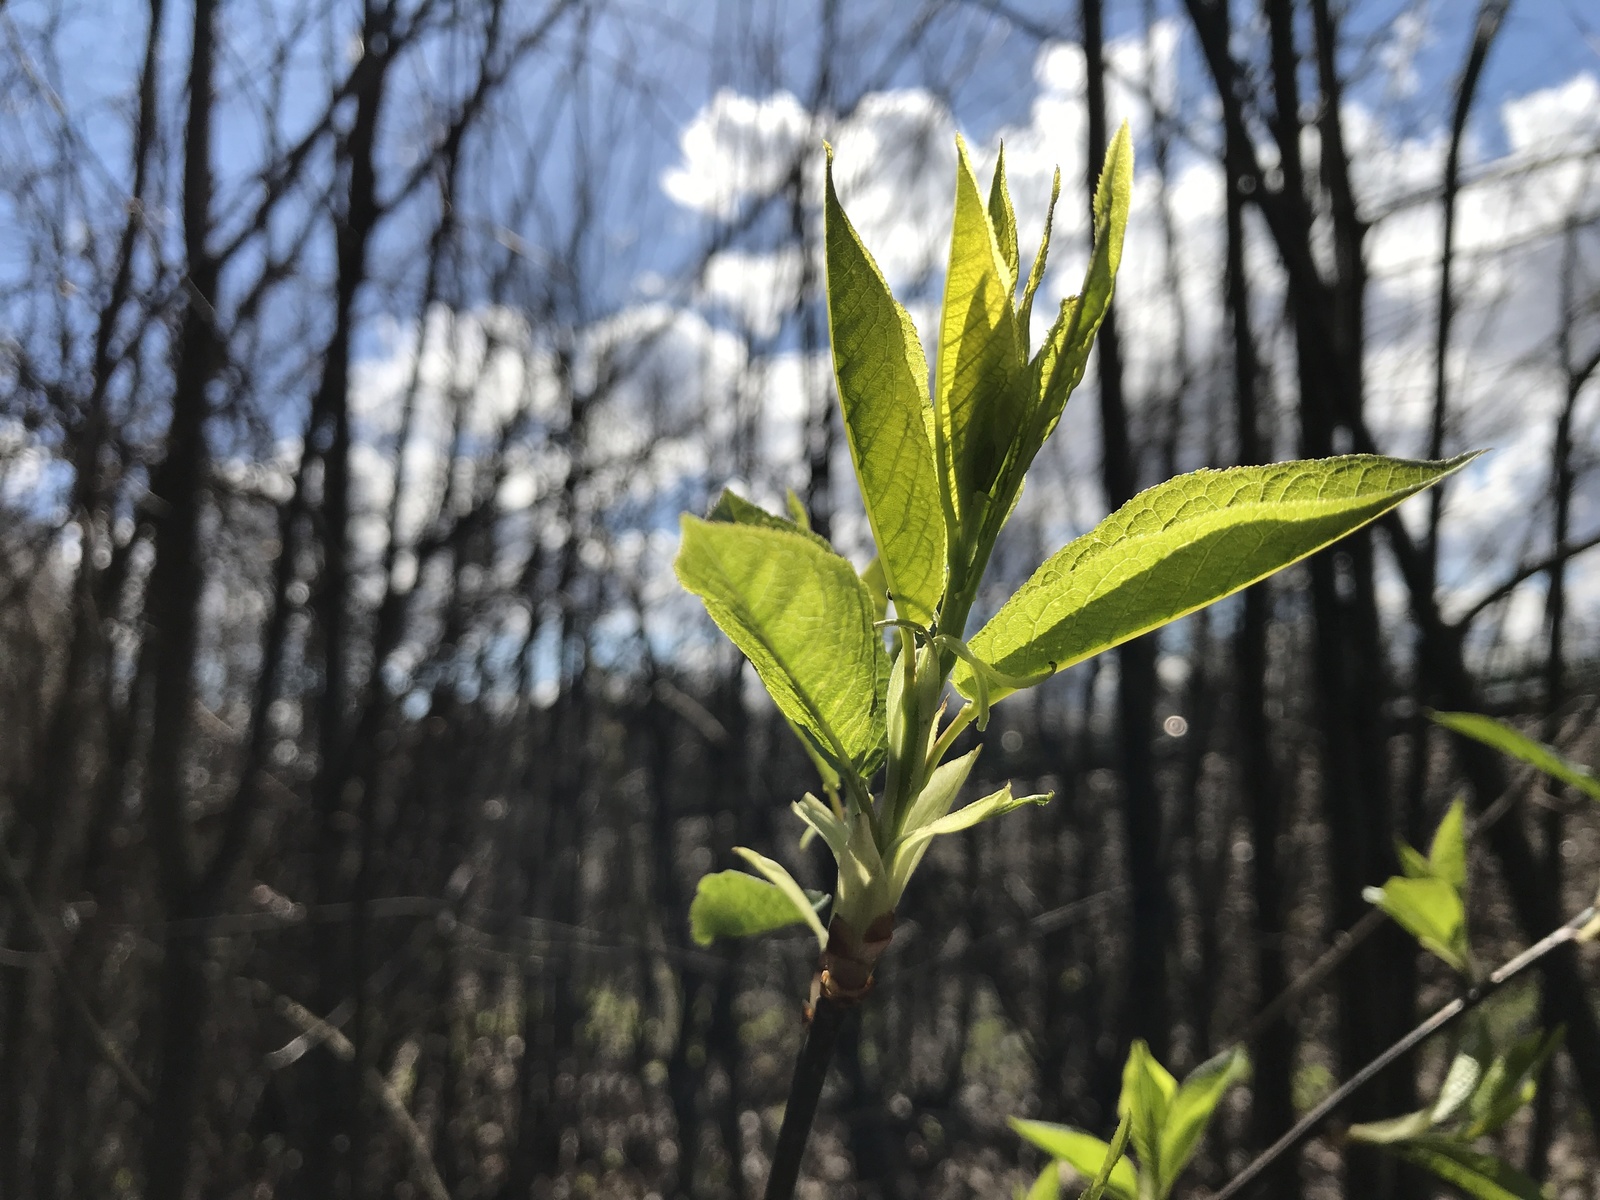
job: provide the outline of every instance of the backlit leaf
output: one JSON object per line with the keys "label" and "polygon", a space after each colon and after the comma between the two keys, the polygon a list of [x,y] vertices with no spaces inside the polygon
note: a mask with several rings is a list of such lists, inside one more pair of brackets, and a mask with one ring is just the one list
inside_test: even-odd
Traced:
{"label": "backlit leaf", "polygon": [[1435,877],[1425,878],[1392,877],[1380,888],[1366,888],[1363,893],[1364,898],[1376,905],[1416,938],[1420,944],[1462,974],[1470,974],[1471,970],[1464,907],[1459,893],[1446,881]]}
{"label": "backlit leaf", "polygon": [[1249,1057],[1243,1049],[1236,1047],[1203,1063],[1187,1076],[1169,1102],[1159,1138],[1158,1194],[1167,1194],[1190,1161],[1220,1101],[1232,1086],[1248,1077],[1250,1070]]}
{"label": "backlit leaf", "polygon": [[[1045,1122],[1013,1118],[1008,1122],[1018,1134],[1056,1159],[1067,1163],[1082,1176],[1092,1180],[1099,1173],[1112,1149],[1107,1143],[1078,1129]],[[1118,1158],[1110,1173],[1105,1193],[1119,1200],[1137,1200],[1138,1176],[1132,1164],[1125,1158]]]}
{"label": "backlit leaf", "polygon": [[964,142],[959,139],[956,202],[940,327],[935,398],[937,453],[955,523],[949,533],[967,564],[985,513],[998,503],[989,494],[1027,408],[1027,366],[1013,301],[1014,281],[974,175]]}
{"label": "backlit leaf", "polygon": [[834,755],[865,777],[882,758],[886,733],[884,704],[890,662],[874,623],[872,595],[848,560],[817,544],[812,535],[779,528],[701,521],[686,515],[682,518],[682,543],[674,567],[683,586],[701,597],[711,617],[752,663],[778,707],[795,726],[809,734],[823,753]]}
{"label": "backlit leaf", "polygon": [[[1048,560],[967,644],[972,652],[1001,671],[1018,677],[1041,676],[1074,664],[1229,595],[1329,545],[1464,465],[1471,455],[1440,463],[1412,462],[1365,455],[1189,473],[1145,491]],[[964,695],[974,696],[971,669],[959,663],[952,679]],[[991,701],[1008,691],[991,689]]]}
{"label": "backlit leaf", "polygon": [[894,299],[877,266],[841,208],[834,186],[830,151],[826,178],[825,221],[828,309],[835,372],[847,436],[889,595],[895,600],[898,615],[926,624],[930,622],[943,589],[946,550],[939,481],[929,437],[928,369],[918,334],[903,307]]}
{"label": "backlit leaf", "polygon": [[692,937],[699,945],[709,945],[715,938],[753,936],[797,924],[817,922],[817,909],[827,898],[821,893],[805,892],[809,904],[805,913],[797,908],[790,894],[767,880],[739,871],[729,870],[706,875],[700,879],[689,912]]}
{"label": "backlit leaf", "polygon": [[1600,801],[1600,778],[1587,768],[1570,760],[1554,749],[1530,738],[1500,722],[1480,714],[1456,712],[1430,712],[1430,718],[1446,728],[1471,738],[1531,765],[1554,778],[1577,788],[1593,799]]}

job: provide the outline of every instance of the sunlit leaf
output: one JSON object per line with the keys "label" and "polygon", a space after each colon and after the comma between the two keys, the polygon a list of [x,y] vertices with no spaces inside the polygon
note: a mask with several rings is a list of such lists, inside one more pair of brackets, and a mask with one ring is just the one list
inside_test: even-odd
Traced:
{"label": "sunlit leaf", "polygon": [[1037,377],[1040,443],[1053,431],[1072,392],[1082,380],[1093,343],[1111,303],[1122,252],[1131,199],[1133,160],[1132,135],[1125,121],[1108,146],[1093,203],[1093,246],[1080,294],[1063,302],[1056,322],[1041,349],[1041,369]]}
{"label": "sunlit leaf", "polygon": [[1450,805],[1435,832],[1430,848],[1428,862],[1433,875],[1449,883],[1460,892],[1465,893],[1467,878],[1467,857],[1465,829],[1465,806],[1459,798]]}
{"label": "sunlit leaf", "polygon": [[943,588],[946,554],[939,481],[929,437],[928,367],[915,328],[902,306],[894,299],[876,264],[845,215],[834,188],[830,150],[825,191],[825,238],[828,310],[835,371],[846,433],[889,593],[899,615],[925,624],[931,621]]}
{"label": "sunlit leaf", "polygon": [[[1045,1122],[1012,1118],[1009,1123],[1018,1134],[1056,1159],[1067,1163],[1082,1176],[1092,1180],[1097,1176],[1111,1151],[1107,1143],[1078,1129]],[[1106,1193],[1118,1200],[1138,1200],[1138,1176],[1132,1164],[1125,1158],[1118,1158],[1110,1173]]]}
{"label": "sunlit leaf", "polygon": [[965,144],[959,138],[956,201],[940,328],[935,405],[938,456],[955,523],[949,534],[966,558],[973,553],[978,530],[991,507],[1000,506],[989,494],[1027,409],[1027,366],[1013,301],[1014,280],[971,167]]}
{"label": "sunlit leaf", "polygon": [[785,529],[701,521],[686,515],[682,519],[682,544],[674,566],[682,585],[702,598],[710,615],[751,662],[779,708],[794,725],[810,734],[824,754],[832,754],[865,776],[882,760],[886,731],[883,703],[890,665],[881,637],[875,629],[872,596],[847,560],[816,543],[813,535]]}
{"label": "sunlit leaf", "polygon": [[792,510],[789,518],[777,516],[740,496],[730,489],[724,489],[716,503],[707,514],[707,521],[736,524],[787,531],[807,537],[819,547],[832,553],[832,547],[827,541],[811,531],[808,524],[794,520]]}
{"label": "sunlit leaf", "polygon": [[1348,1129],[1346,1135],[1350,1140],[1369,1144],[1388,1145],[1411,1139],[1424,1134],[1433,1128],[1432,1108],[1412,1112],[1401,1116],[1372,1122],[1352,1124]]}
{"label": "sunlit leaf", "polygon": [[1429,712],[1430,718],[1444,727],[1480,742],[1529,764],[1548,775],[1580,790],[1593,799],[1600,801],[1600,778],[1587,768],[1570,760],[1555,749],[1529,738],[1501,722],[1480,714],[1459,712]]}
{"label": "sunlit leaf", "polygon": [[1013,797],[1009,783],[999,790],[942,817],[905,832],[894,844],[896,851],[902,853],[936,837],[968,829],[982,822],[1028,805],[1042,805],[1048,803],[1054,793],[1035,794],[1019,797]]}
{"label": "sunlit leaf", "polygon": [[1013,1194],[1016,1200],[1059,1200],[1061,1185],[1059,1164],[1052,1159],[1042,1170],[1028,1190],[1024,1193],[1020,1186],[1016,1187]]}
{"label": "sunlit leaf", "polygon": [[[965,755],[941,764],[933,770],[921,791],[914,799],[908,809],[902,825],[903,830],[910,831],[925,827],[945,817],[948,813],[976,761],[981,748],[976,748]],[[930,839],[924,839],[913,846],[900,848],[893,856],[891,869],[893,873],[892,887],[895,897],[901,894],[930,844]]]}
{"label": "sunlit leaf", "polygon": [[1190,1161],[1218,1105],[1229,1088],[1249,1077],[1250,1061],[1244,1049],[1237,1047],[1222,1053],[1203,1063],[1186,1077],[1169,1102],[1159,1138],[1157,1194],[1166,1194]]}
{"label": "sunlit leaf", "polygon": [[782,893],[790,902],[793,908],[811,927],[818,940],[819,947],[825,948],[828,940],[827,932],[821,921],[811,894],[805,891],[782,864],[745,847],[735,847],[734,851]]}
{"label": "sunlit leaf", "polygon": [[1018,323],[1025,347],[1030,337],[1031,315],[1034,298],[1041,283],[1048,263],[1048,255],[1053,229],[1053,217],[1061,188],[1061,172],[1057,167],[1054,172],[1050,199],[1047,207],[1040,245],[1033,261],[1020,307]]}
{"label": "sunlit leaf", "polygon": [[[978,657],[1013,677],[1041,676],[1083,660],[1231,594],[1325,547],[1466,464],[1471,455],[1440,463],[1411,462],[1365,455],[1191,473],[1145,491],[1048,560],[967,644]],[[971,669],[959,663],[952,678],[964,695],[974,696]]]}
{"label": "sunlit leaf", "polygon": [[1125,1116],[1120,1122],[1100,1168],[1081,1194],[1078,1200],[1102,1200],[1110,1185],[1111,1177],[1116,1167],[1124,1161],[1131,1130],[1131,1119]]}
{"label": "sunlit leaf", "polygon": [[808,902],[805,911],[799,910],[789,892],[766,880],[740,871],[729,870],[706,875],[700,879],[689,912],[692,937],[697,944],[707,945],[717,938],[754,936],[802,923],[820,924],[816,912],[828,899],[824,894],[807,891],[803,893]]}
{"label": "sunlit leaf", "polygon": [[1017,222],[1006,178],[1004,142],[999,147],[987,205],[987,210],[1004,261],[1009,270],[1013,288],[1019,277],[1019,252]]}
{"label": "sunlit leaf", "polygon": [[1464,906],[1457,890],[1446,881],[1435,877],[1416,879],[1393,876],[1380,888],[1366,888],[1363,897],[1377,906],[1416,938],[1420,944],[1462,974],[1469,975],[1471,970]]}
{"label": "sunlit leaf", "polygon": [[1119,1116],[1130,1118],[1132,1141],[1141,1172],[1158,1186],[1164,1174],[1161,1159],[1162,1132],[1166,1123],[1170,1105],[1178,1090],[1177,1082],[1168,1070],[1156,1060],[1145,1041],[1137,1039],[1132,1044],[1124,1069],[1118,1105]]}

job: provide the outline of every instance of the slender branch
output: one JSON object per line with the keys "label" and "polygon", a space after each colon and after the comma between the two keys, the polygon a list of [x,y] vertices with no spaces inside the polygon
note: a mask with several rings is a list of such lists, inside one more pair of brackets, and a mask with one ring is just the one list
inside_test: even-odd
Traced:
{"label": "slender branch", "polygon": [[795,1191],[804,1151],[828,1069],[849,1006],[820,995],[815,1004],[805,1043],[797,1061],[764,1194],[764,1200],[790,1200]]}
{"label": "slender branch", "polygon": [[1549,555],[1531,564],[1521,567],[1503,582],[1476,601],[1458,618],[1452,623],[1455,630],[1464,630],[1484,611],[1509,595],[1524,582],[1600,545],[1600,532],[1582,541],[1559,547]]}
{"label": "slender branch", "polygon": [[116,1043],[99,1023],[86,996],[72,976],[60,948],[55,942],[45,918],[30,894],[17,863],[4,849],[0,847],[0,873],[13,900],[31,925],[34,936],[57,979],[64,995],[98,1051],[122,1083],[125,1089],[142,1108],[148,1109],[154,1101],[149,1089],[127,1062]]}
{"label": "slender branch", "polygon": [[1427,1039],[1485,1001],[1510,980],[1554,950],[1574,940],[1582,930],[1600,915],[1600,910],[1593,904],[1491,973],[1484,981],[1442,1007],[1371,1061],[1302,1118],[1299,1122],[1213,1196],[1212,1200],[1230,1200],[1256,1181],[1271,1164],[1306,1141],[1329,1115],[1385,1069]]}
{"label": "slender branch", "polygon": [[1342,931],[1314,963],[1258,1013],[1236,1040],[1243,1044],[1252,1045],[1288,1010],[1315,989],[1385,922],[1386,917],[1381,909],[1373,908],[1346,931]]}

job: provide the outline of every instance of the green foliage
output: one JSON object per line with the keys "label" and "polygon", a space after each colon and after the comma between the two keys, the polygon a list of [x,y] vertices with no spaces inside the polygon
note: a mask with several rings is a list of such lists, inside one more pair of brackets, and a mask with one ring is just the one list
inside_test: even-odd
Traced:
{"label": "green foliage", "polygon": [[1352,1140],[1377,1146],[1428,1171],[1472,1196],[1490,1200],[1536,1200],[1541,1194],[1536,1183],[1501,1160],[1474,1147],[1476,1140],[1500,1130],[1518,1110],[1534,1099],[1538,1076],[1561,1041],[1561,1031],[1548,1035],[1536,1030],[1499,1052],[1492,1047],[1491,1022],[1486,1018],[1474,1022],[1452,1061],[1433,1104],[1416,1112],[1382,1121],[1351,1126],[1348,1135]]}
{"label": "green foliage", "polygon": [[[1121,1123],[1111,1147],[1084,1131],[1050,1123],[1012,1119],[1011,1125],[1022,1137],[1094,1181],[1084,1196],[1098,1197],[1096,1186],[1117,1200],[1165,1200],[1193,1157],[1213,1114],[1228,1089],[1249,1076],[1249,1060],[1242,1047],[1226,1051],[1196,1068],[1181,1084],[1156,1060],[1143,1040],[1134,1042],[1126,1061],[1118,1107]],[[1132,1141],[1137,1166],[1122,1155],[1127,1142]]]}
{"label": "green foliage", "polygon": [[834,187],[830,149],[826,176],[825,233],[829,320],[836,378],[845,427],[888,596],[893,598],[897,614],[925,624],[932,621],[943,590],[946,552],[944,523],[939,517],[940,493],[929,429],[931,414],[926,361],[914,327],[903,307],[895,300],[871,256],[843,212]]}
{"label": "green foliage", "polygon": [[741,522],[702,521],[686,515],[682,518],[682,544],[675,566],[681,583],[701,598],[717,625],[745,653],[785,717],[812,739],[812,745],[836,770],[859,779],[877,767],[885,751],[884,697],[890,664],[880,636],[873,629],[873,598],[848,561],[805,532]]}
{"label": "green foliage", "polygon": [[[1037,353],[1029,349],[1032,306],[1043,277],[1060,177],[1020,300],[1019,232],[1001,157],[985,194],[959,141],[954,216],[933,379],[917,332],[843,210],[828,162],[823,201],[828,320],[841,413],[877,555],[861,574],[814,532],[794,496],[780,517],[725,491],[705,521],[685,516],[676,572],[755,669],[818,768],[822,788],[791,805],[810,837],[821,837],[839,865],[828,927],[814,902],[776,861],[740,849],[760,878],[723,872],[701,884],[690,917],[696,939],[757,933],[805,921],[824,945],[823,975],[858,998],[891,934],[895,907],[931,841],[1050,796],[1014,796],[1008,784],[963,807],[956,804],[978,752],[944,761],[968,724],[986,725],[989,702],[1254,582],[1366,523],[1467,462],[1413,463],[1367,456],[1190,474],[1144,493],[1056,555],[967,643],[965,625],[996,538],[1020,496],[1025,474],[1080,381],[1114,292],[1132,195],[1132,141],[1125,126],[1108,146],[1093,205],[1093,240],[1080,294],[1065,300]],[[1243,1057],[1209,1065],[1181,1089],[1145,1053],[1132,1076],[1130,1135],[1153,1192],[1164,1194],[1192,1151],[1217,1099],[1243,1068]],[[947,716],[946,691],[951,683],[969,701]],[[1113,1195],[1132,1167],[1120,1163],[1106,1185]]]}
{"label": "green foliage", "polygon": [[1463,976],[1471,976],[1473,970],[1464,899],[1466,884],[1466,846],[1464,805],[1459,799],[1453,803],[1438,826],[1426,857],[1402,841],[1397,847],[1404,875],[1390,878],[1382,887],[1369,887],[1363,890],[1364,898],[1381,909],[1429,950]]}
{"label": "green foliage", "polygon": [[1455,712],[1429,712],[1430,718],[1438,724],[1531,765],[1548,775],[1581,791],[1594,800],[1600,801],[1600,778],[1587,768],[1573,762],[1552,748],[1527,737],[1504,723],[1479,714]]}
{"label": "green foliage", "polygon": [[[1199,472],[1181,476],[1141,493],[1087,534],[1052,556],[968,643],[973,654],[1009,675],[1043,678],[1234,593],[1338,540],[1468,463],[1470,455],[1438,464],[1358,456]],[[971,669],[959,665],[953,683],[967,696],[975,695]]]}
{"label": "green foliage", "polygon": [[808,902],[803,910],[797,907],[789,890],[766,880],[743,872],[728,870],[705,875],[699,882],[690,909],[691,932],[696,944],[707,945],[719,937],[739,937],[766,933],[801,923],[820,924],[817,913],[828,901],[824,894],[807,891],[802,894]]}

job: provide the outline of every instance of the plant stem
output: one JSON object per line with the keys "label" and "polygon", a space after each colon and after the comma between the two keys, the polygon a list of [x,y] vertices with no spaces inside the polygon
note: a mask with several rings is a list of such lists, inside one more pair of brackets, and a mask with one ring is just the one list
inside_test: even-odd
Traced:
{"label": "plant stem", "polygon": [[1259,1178],[1273,1162],[1305,1141],[1334,1110],[1391,1064],[1494,994],[1501,986],[1557,948],[1574,940],[1588,924],[1596,919],[1597,909],[1593,904],[1523,952],[1510,959],[1487,978],[1441,1008],[1378,1056],[1303,1117],[1298,1123],[1215,1194],[1212,1200],[1230,1200]]}
{"label": "plant stem", "polygon": [[797,1061],[764,1194],[764,1200],[791,1200],[797,1183],[804,1151],[827,1072],[841,1027],[850,1007],[820,995],[816,1001],[806,1040]]}

